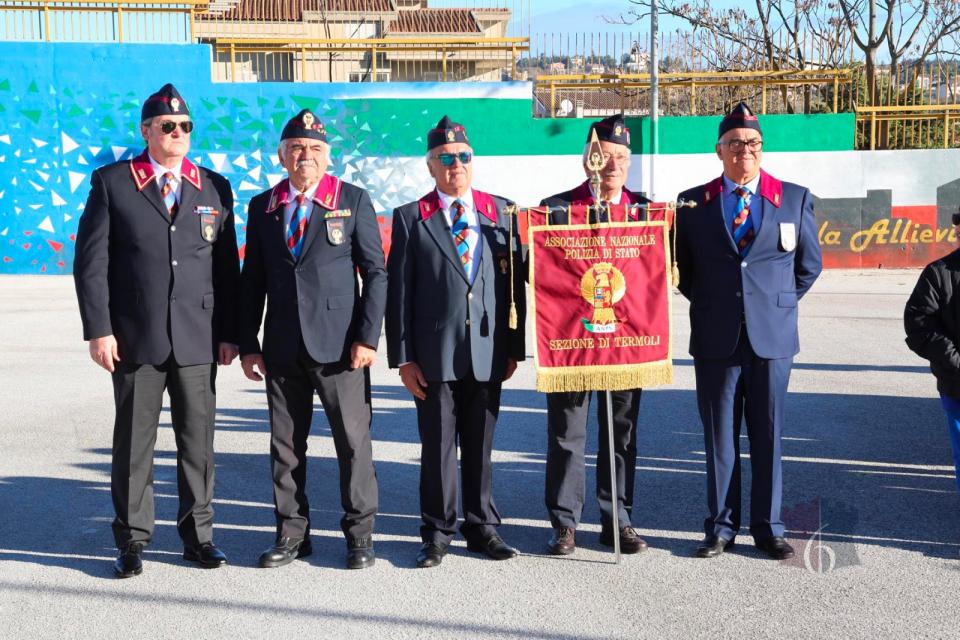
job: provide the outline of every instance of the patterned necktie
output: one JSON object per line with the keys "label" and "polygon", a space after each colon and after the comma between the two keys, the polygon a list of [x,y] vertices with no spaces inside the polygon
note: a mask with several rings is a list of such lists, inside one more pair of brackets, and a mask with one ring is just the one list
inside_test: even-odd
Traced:
{"label": "patterned necktie", "polygon": [[287,245],[291,253],[295,259],[299,258],[301,253],[308,223],[308,208],[309,204],[304,194],[301,193],[296,196],[297,207],[292,216],[287,231]]}
{"label": "patterned necktie", "polygon": [[469,276],[471,271],[471,257],[468,242],[470,231],[466,217],[464,205],[462,201],[458,199],[451,206],[453,214],[452,221],[451,230],[456,248],[465,273]]}
{"label": "patterned necktie", "polygon": [[161,189],[161,196],[172,220],[176,215],[178,210],[178,205],[175,188],[175,178],[172,172],[166,172],[164,175],[164,183]]}
{"label": "patterned necktie", "polygon": [[731,230],[734,242],[737,247],[741,257],[746,256],[749,251],[755,237],[755,231],[752,217],[750,213],[751,192],[746,188],[738,186],[734,189],[734,193],[738,196],[738,200],[733,221]]}

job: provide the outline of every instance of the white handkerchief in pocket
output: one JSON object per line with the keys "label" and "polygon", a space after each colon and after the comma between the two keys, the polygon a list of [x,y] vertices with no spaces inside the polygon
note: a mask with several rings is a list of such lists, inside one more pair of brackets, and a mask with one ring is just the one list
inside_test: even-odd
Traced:
{"label": "white handkerchief in pocket", "polygon": [[791,222],[787,223],[781,222],[783,223],[779,223],[780,237],[780,243],[783,251],[791,251],[795,249],[796,245],[796,229],[795,224]]}

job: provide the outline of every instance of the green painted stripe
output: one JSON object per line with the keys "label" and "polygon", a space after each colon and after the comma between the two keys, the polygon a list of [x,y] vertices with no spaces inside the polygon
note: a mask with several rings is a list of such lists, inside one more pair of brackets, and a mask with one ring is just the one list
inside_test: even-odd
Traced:
{"label": "green painted stripe", "polygon": [[[417,156],[426,153],[426,134],[444,114],[464,125],[476,152],[483,155],[578,155],[582,152],[590,119],[564,119],[533,118],[531,100],[470,98],[466,99],[360,99],[343,101],[347,111],[354,115],[358,124],[368,124],[376,136],[378,127],[383,138],[377,145],[377,155]],[[841,151],[854,149],[855,116],[851,113],[838,114],[790,115],[760,116],[767,151]],[[660,118],[660,154],[710,153],[713,149],[721,116],[678,116]],[[650,153],[649,118],[626,118],[632,135],[634,154]]]}

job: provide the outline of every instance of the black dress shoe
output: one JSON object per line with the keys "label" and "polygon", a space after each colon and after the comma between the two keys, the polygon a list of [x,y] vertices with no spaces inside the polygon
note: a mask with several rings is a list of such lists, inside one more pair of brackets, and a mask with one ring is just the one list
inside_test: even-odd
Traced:
{"label": "black dress shoe", "polygon": [[721,555],[725,550],[734,547],[734,541],[725,538],[714,536],[706,536],[701,544],[696,551],[696,556],[702,558],[712,558]]}
{"label": "black dress shoe", "polygon": [[227,559],[224,553],[217,548],[211,541],[197,546],[184,546],[183,559],[197,563],[202,566],[208,568],[215,568],[227,563]]}
{"label": "black dress shoe", "polygon": [[120,549],[120,554],[114,564],[114,571],[117,577],[122,578],[129,578],[141,574],[143,569],[141,556],[143,548],[143,544],[134,542],[126,545]]}
{"label": "black dress shoe", "polygon": [[261,568],[272,568],[287,565],[296,559],[308,556],[312,553],[312,545],[309,538],[280,538],[273,547],[264,552],[260,555],[258,563]]}
{"label": "black dress shoe", "polygon": [[351,539],[347,541],[348,551],[346,565],[348,569],[363,569],[372,566],[375,561],[375,557],[372,537]]}
{"label": "black dress shoe", "polygon": [[438,566],[447,552],[448,545],[434,542],[422,543],[416,561],[417,568],[428,568]]}
{"label": "black dress shoe", "polygon": [[[647,542],[640,538],[634,529],[631,526],[621,527],[619,533],[621,553],[628,554],[635,554],[643,551],[648,548]],[[614,543],[612,533],[608,530],[602,530],[600,537],[600,543],[605,546],[613,547]]]}
{"label": "black dress shoe", "polygon": [[777,560],[782,560],[794,557],[795,553],[791,545],[782,537],[768,537],[754,541],[755,547],[766,553],[771,558]]}
{"label": "black dress shoe", "polygon": [[570,527],[562,527],[554,530],[554,534],[548,544],[549,553],[553,555],[570,555],[576,550],[575,529]]}
{"label": "black dress shoe", "polygon": [[493,535],[485,539],[468,540],[467,548],[471,551],[485,554],[492,559],[497,560],[504,560],[512,558],[518,555],[518,551],[508,545],[497,535]]}

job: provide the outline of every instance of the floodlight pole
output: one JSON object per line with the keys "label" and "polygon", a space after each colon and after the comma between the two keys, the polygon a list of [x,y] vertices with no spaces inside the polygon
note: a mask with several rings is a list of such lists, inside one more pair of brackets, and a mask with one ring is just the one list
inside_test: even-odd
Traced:
{"label": "floodlight pole", "polygon": [[659,152],[659,124],[658,120],[659,104],[658,90],[659,86],[658,43],[658,11],[657,0],[650,0],[650,17],[651,23],[649,63],[650,67],[650,124],[651,146],[649,189],[649,197],[655,200],[655,183],[656,157]]}

